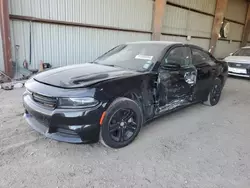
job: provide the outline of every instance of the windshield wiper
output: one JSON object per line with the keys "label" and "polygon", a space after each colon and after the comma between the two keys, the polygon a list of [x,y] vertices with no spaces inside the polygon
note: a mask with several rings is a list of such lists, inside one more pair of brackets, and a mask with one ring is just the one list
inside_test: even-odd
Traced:
{"label": "windshield wiper", "polygon": [[116,67],[121,67],[116,65],[110,64],[102,64],[97,62],[93,62],[96,64],[105,66]]}
{"label": "windshield wiper", "polygon": [[113,67],[119,67],[119,66],[111,64],[104,64],[102,65]]}

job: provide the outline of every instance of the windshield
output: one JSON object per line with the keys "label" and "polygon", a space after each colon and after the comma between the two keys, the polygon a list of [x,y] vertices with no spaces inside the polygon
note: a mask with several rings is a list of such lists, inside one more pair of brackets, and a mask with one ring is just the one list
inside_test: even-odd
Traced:
{"label": "windshield", "polygon": [[250,56],[250,48],[243,48],[239,50],[234,53],[233,56]]}
{"label": "windshield", "polygon": [[100,57],[93,62],[95,63],[110,66],[116,66],[124,68],[138,71],[142,72],[150,70],[158,59],[162,51],[166,46],[166,44],[139,44],[133,43],[135,44],[126,44],[118,46],[114,48]]}

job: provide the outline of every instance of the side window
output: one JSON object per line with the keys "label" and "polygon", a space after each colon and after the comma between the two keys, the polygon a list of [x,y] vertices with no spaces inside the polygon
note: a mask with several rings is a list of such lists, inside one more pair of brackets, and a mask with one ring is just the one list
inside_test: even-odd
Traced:
{"label": "side window", "polygon": [[179,64],[183,67],[188,66],[191,64],[191,53],[190,48],[186,47],[175,47],[177,48],[172,49],[168,55],[164,58],[164,63],[169,64],[167,63],[172,64],[170,63],[175,64]]}
{"label": "side window", "polygon": [[212,61],[211,57],[206,53],[201,50],[197,49],[192,49],[192,61],[194,65],[196,65],[201,64],[208,61]]}

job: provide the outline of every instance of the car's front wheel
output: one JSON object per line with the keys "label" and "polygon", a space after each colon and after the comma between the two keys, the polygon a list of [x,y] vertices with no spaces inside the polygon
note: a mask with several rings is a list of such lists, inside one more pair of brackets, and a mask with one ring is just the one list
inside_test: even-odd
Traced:
{"label": "car's front wheel", "polygon": [[220,79],[218,78],[217,77],[214,81],[214,83],[209,93],[207,101],[204,102],[204,104],[211,106],[213,106],[217,104],[219,102],[221,94],[222,88],[222,83]]}
{"label": "car's front wheel", "polygon": [[128,145],[129,144],[134,140],[140,131],[143,121],[143,116],[142,111],[138,104],[134,101],[130,99],[126,98],[118,98],[113,102],[107,110],[102,124],[101,126],[100,139],[101,143],[112,148],[121,148]]}

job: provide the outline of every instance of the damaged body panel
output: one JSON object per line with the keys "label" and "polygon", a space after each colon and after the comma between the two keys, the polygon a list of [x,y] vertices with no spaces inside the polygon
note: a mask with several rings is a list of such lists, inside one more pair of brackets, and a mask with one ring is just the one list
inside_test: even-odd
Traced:
{"label": "damaged body panel", "polygon": [[[170,42],[152,42],[143,42],[129,43],[118,46],[103,55],[93,62],[79,65],[68,66],[43,72],[33,77],[25,84],[26,90],[23,96],[26,120],[33,128],[47,137],[62,141],[74,143],[90,143],[97,142],[100,135],[105,144],[111,147],[122,147],[129,144],[138,134],[141,126],[145,122],[161,115],[182,107],[198,102],[209,101],[213,105],[217,104],[219,96],[227,78],[227,66],[224,62],[216,60],[213,56],[196,46]],[[111,127],[115,125],[116,129]]]}

